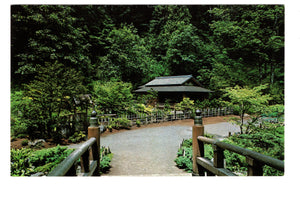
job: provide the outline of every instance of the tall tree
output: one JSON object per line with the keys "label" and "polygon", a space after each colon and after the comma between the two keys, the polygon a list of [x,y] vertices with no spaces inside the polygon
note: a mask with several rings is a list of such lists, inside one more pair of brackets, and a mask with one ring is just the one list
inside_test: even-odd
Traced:
{"label": "tall tree", "polygon": [[87,54],[90,44],[86,41],[85,36],[87,34],[82,27],[76,26],[77,18],[73,16],[73,10],[71,6],[55,5],[16,5],[12,7],[12,42],[12,81],[20,80],[25,83],[37,73],[37,69],[42,66],[46,62],[58,61],[66,66],[70,66],[85,73],[88,72],[88,67],[90,64],[90,60]]}
{"label": "tall tree", "polygon": [[[73,98],[76,95],[81,94],[85,92],[85,88],[82,84],[82,75],[74,69],[71,68],[57,62],[51,63],[46,62],[44,66],[37,68],[38,72],[34,79],[29,84],[25,84],[25,97],[31,100],[31,107],[25,107],[28,109],[24,111],[24,120],[30,119],[32,125],[33,124],[36,129],[42,132],[46,138],[52,136],[52,139],[60,134],[57,134],[60,121],[63,113],[72,112]],[[32,133],[34,132],[32,129]]]}
{"label": "tall tree", "polygon": [[214,70],[213,73],[212,84],[216,84],[216,87],[221,87],[227,85],[232,86],[236,84],[254,86],[258,84],[268,83],[271,89],[274,88],[276,81],[277,87],[283,88],[283,79],[284,59],[283,55],[284,47],[284,21],[283,17],[284,7],[280,5],[260,5],[238,6],[218,6],[209,12],[215,17],[210,26],[213,32],[212,41],[215,43],[218,50],[215,55],[213,66]]}

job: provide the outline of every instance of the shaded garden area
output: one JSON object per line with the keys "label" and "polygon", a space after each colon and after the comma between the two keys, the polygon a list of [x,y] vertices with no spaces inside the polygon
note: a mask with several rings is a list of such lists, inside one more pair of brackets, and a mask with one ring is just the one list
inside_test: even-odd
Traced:
{"label": "shaded garden area", "polygon": [[[43,148],[54,147],[58,144],[65,145],[86,140],[88,121],[92,111],[96,110],[99,115],[99,126],[107,115],[111,123],[104,124],[113,132],[137,126],[148,126],[144,118],[129,120],[126,116],[162,116],[166,118],[174,112],[186,114],[193,118],[195,110],[228,107],[232,109],[232,114],[239,117],[231,119],[240,126],[239,136],[233,136],[229,141],[243,145],[253,145],[259,151],[264,151],[283,159],[284,119],[284,5],[11,5],[11,117],[11,144],[18,143],[17,147],[12,146],[12,152],[16,148],[26,147],[25,154],[29,152],[33,142],[37,139],[45,141]],[[198,84],[211,91],[204,99],[181,98],[174,102],[164,96],[164,105],[155,103],[158,96],[157,91],[152,90],[142,95],[134,93],[139,87],[158,76],[192,75]],[[263,120],[277,118],[275,123],[262,122]]]}

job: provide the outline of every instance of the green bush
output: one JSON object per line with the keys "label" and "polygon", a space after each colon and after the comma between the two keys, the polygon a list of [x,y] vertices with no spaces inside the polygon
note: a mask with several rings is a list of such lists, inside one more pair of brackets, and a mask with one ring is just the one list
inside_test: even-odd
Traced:
{"label": "green bush", "polygon": [[137,127],[140,127],[141,126],[141,122],[142,121],[138,120],[136,122]]}
{"label": "green bush", "polygon": [[[252,150],[259,153],[275,158],[282,160],[284,160],[284,127],[282,126],[276,125],[269,123],[267,128],[261,129],[257,128],[255,134],[242,134],[237,136],[235,135],[228,138],[222,141],[224,142]],[[173,161],[175,161],[177,166],[189,172],[192,172],[192,139],[188,139],[183,141],[179,150],[178,149],[177,158]],[[234,172],[240,172],[243,174],[247,174],[247,165],[245,156],[240,155],[236,153],[225,150],[224,155],[226,163],[226,168]],[[268,166],[264,166],[263,171],[263,176],[282,176],[283,172],[280,171]],[[205,156],[209,159],[213,159],[213,150],[211,145],[205,144]]]}
{"label": "green bush", "polygon": [[110,150],[110,149],[105,147],[101,147],[100,152],[100,173],[103,174],[101,173],[106,173],[111,167],[110,165],[113,155]]}
{"label": "green bush", "polygon": [[131,92],[132,87],[131,83],[112,81],[107,82],[103,83],[99,81],[96,81],[92,83],[93,87],[93,94],[95,103],[99,106],[99,108],[107,113],[120,113],[120,112],[129,108],[132,103],[133,99],[133,95]]}
{"label": "green bush", "polygon": [[75,143],[85,140],[86,136],[82,131],[78,131],[80,132],[75,132],[73,135],[68,138],[68,140],[72,142],[73,143]]}
{"label": "green bush", "polygon": [[11,172],[11,176],[29,176],[34,173],[34,169],[29,165],[31,165],[28,159],[32,152],[32,150],[31,149],[27,149],[21,148],[23,149],[11,149],[11,161],[10,166]]}
{"label": "green bush", "polygon": [[131,125],[131,121],[126,118],[115,118],[110,125],[111,125],[111,127],[118,130],[123,128],[124,129],[130,129]]}
{"label": "green bush", "polygon": [[[183,141],[177,153],[177,158],[174,160],[179,169],[183,169],[188,172],[191,173],[193,169],[193,163],[192,159],[193,155],[192,148],[192,139],[183,140]],[[211,145],[205,145],[205,156],[209,158],[210,160],[213,156],[213,151]]]}
{"label": "green bush", "polygon": [[[279,124],[265,123],[264,127],[260,128],[256,127],[257,128],[253,127],[252,134],[243,134],[236,136],[232,136],[223,141],[224,142],[239,146],[243,148],[246,148],[265,155],[281,160],[284,160],[284,127]],[[245,157],[237,154],[225,151],[226,166],[231,170],[236,171],[247,171],[247,165],[245,159]],[[266,165],[263,170],[263,174],[266,176],[279,176],[283,175],[283,172],[274,169]]]}
{"label": "green bush", "polygon": [[193,165],[192,162],[192,148],[190,147],[183,147],[181,148],[180,148],[177,154],[177,158],[174,160],[179,168],[183,169],[191,174]]}
{"label": "green bush", "polygon": [[194,100],[190,100],[190,98],[183,98],[183,100],[179,103],[175,104],[175,108],[176,110],[180,110],[184,111],[193,110],[194,108]]}
{"label": "green bush", "polygon": [[47,173],[49,172],[70,154],[73,150],[74,149],[67,149],[67,147],[61,147],[58,145],[57,147],[39,150],[33,151],[35,150],[27,149],[11,149],[11,176],[29,176],[35,173],[39,172],[43,172]]}

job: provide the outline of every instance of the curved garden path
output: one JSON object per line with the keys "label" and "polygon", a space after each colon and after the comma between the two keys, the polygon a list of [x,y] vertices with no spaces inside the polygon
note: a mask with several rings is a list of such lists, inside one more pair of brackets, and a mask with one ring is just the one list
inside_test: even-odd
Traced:
{"label": "curved garden path", "polygon": [[[176,157],[179,146],[183,139],[187,139],[192,137],[192,126],[180,125],[172,125],[170,126],[164,126],[148,128],[140,128],[140,129],[124,131],[113,134],[107,134],[101,135],[100,140],[101,146],[109,146],[114,155],[111,164],[112,167],[109,173],[104,176],[192,176],[189,173],[177,168],[174,160]],[[219,137],[223,137],[228,135],[228,131],[229,123],[225,122],[220,123],[205,125],[205,132],[208,132],[212,134],[218,134]]]}

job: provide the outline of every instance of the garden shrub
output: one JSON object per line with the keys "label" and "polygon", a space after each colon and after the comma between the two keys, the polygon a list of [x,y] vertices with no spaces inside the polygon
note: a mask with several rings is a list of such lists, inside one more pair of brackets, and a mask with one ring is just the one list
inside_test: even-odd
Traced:
{"label": "garden shrub", "polygon": [[72,142],[73,143],[75,143],[85,140],[86,136],[82,131],[78,131],[80,132],[75,132],[73,135],[68,138],[68,140]]}
{"label": "garden shrub", "polygon": [[105,147],[101,147],[100,150],[100,173],[103,174],[101,173],[106,173],[111,167],[111,165],[110,165],[113,155],[110,150],[110,149]]}
{"label": "garden shrub", "polygon": [[175,104],[175,108],[176,110],[180,110],[184,111],[193,110],[194,108],[194,100],[190,100],[190,98],[183,98],[183,100],[179,103]]}
{"label": "garden shrub", "polygon": [[[222,141],[224,142],[254,151],[277,159],[284,160],[284,127],[280,125],[268,123],[264,129],[257,128],[252,134],[248,134],[234,135]],[[181,147],[178,151],[175,161],[178,167],[183,169],[189,172],[192,172],[192,139],[188,139],[183,141]],[[234,172],[238,172],[245,175],[247,174],[247,165],[245,156],[240,155],[236,153],[225,150],[224,155],[226,164],[226,168]],[[264,166],[263,171],[263,176],[281,176],[285,173],[268,166]],[[213,150],[211,145],[205,144],[205,156],[209,159],[213,159]]]}
{"label": "garden shrub", "polygon": [[28,176],[33,173],[34,173],[34,170],[30,165],[29,159],[28,159],[32,152],[32,150],[31,149],[27,149],[21,148],[23,149],[11,149],[11,161],[10,166],[11,172],[11,176]]}
{"label": "garden shrub", "polygon": [[[281,160],[284,160],[284,127],[278,124],[265,123],[265,127],[261,128],[254,128],[253,134],[243,134],[236,136],[232,136],[224,140],[224,142],[239,146],[243,148],[246,148],[259,153]],[[247,165],[244,156],[239,155],[234,153],[230,153],[226,151],[224,151],[227,166],[230,170],[245,171],[247,170]],[[278,176],[283,175],[283,172],[272,168],[266,165],[263,170],[263,175],[268,176]]]}
{"label": "garden shrub", "polygon": [[99,106],[100,109],[105,111],[107,113],[119,113],[127,108],[132,104],[133,100],[133,94],[131,93],[132,85],[131,83],[128,83],[120,81],[111,81],[102,83],[101,81],[96,81],[92,83],[93,87],[93,94],[95,103]]}
{"label": "garden shrub", "polygon": [[122,128],[126,129],[130,129],[131,125],[131,121],[126,118],[117,118],[113,119],[113,120],[110,125],[112,129],[113,128],[118,130]]}
{"label": "garden shrub", "polygon": [[45,172],[46,174],[49,172],[69,155],[73,150],[74,149],[69,149],[66,147],[62,147],[58,145],[57,147],[39,150],[25,149],[24,148],[20,149],[11,149],[11,176],[29,176],[35,173],[40,172]]}
{"label": "garden shrub", "polygon": [[[184,139],[177,153],[177,158],[174,160],[177,166],[181,169],[183,169],[188,172],[191,173],[193,169],[193,160],[192,162],[193,156],[192,143],[192,139],[186,139],[185,141]],[[211,146],[212,145],[206,145],[205,143],[205,156],[209,158],[210,160],[213,156],[213,150]]]}
{"label": "garden shrub", "polygon": [[140,127],[141,126],[141,122],[142,121],[138,120],[136,122],[137,127]]}

